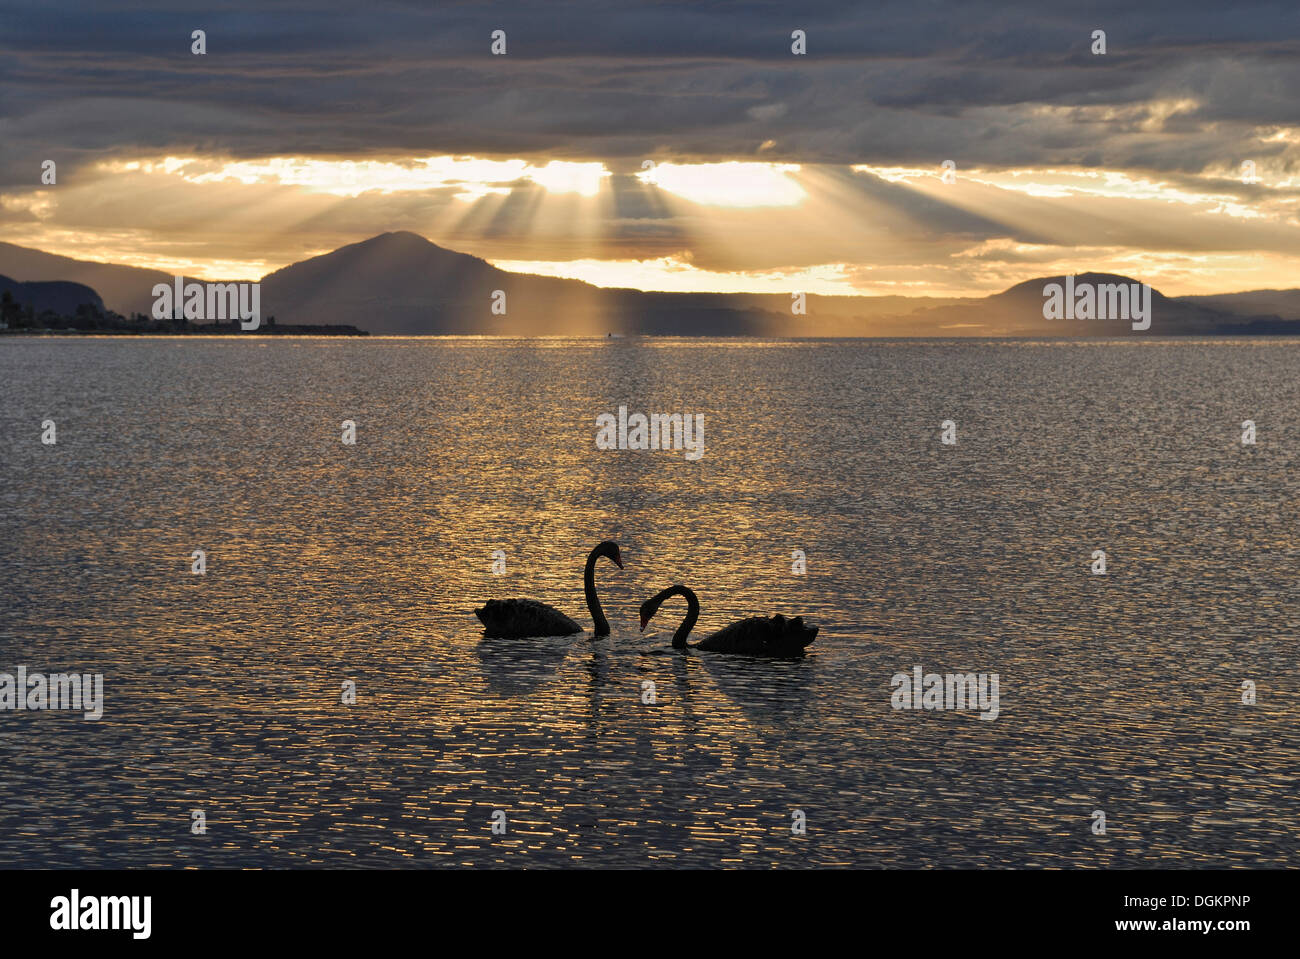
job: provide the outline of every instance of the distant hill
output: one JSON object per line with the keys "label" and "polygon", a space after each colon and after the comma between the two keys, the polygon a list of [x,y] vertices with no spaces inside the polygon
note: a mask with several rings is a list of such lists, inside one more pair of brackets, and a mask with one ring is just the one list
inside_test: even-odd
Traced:
{"label": "distant hill", "polygon": [[[1085,336],[1137,335],[1128,319],[1086,320],[1048,320],[1043,317],[1045,285],[1066,282],[1064,277],[1038,277],[987,297],[939,299],[895,297],[808,297],[808,315],[792,315],[789,295],[665,293],[599,288],[577,281],[505,272],[480,259],[444,249],[413,233],[389,233],[286,267],[264,278],[263,302],[286,320],[354,324],[378,333],[486,333],[522,335],[607,332],[700,335],[859,336],[965,336],[1012,335]],[[1274,315],[1245,314],[1184,298],[1172,298],[1151,290],[1152,334],[1206,334],[1218,332],[1290,332]],[[1133,284],[1139,281],[1115,274],[1086,273],[1075,276],[1075,284]],[[497,290],[505,292],[506,314],[492,314],[492,295]]]}
{"label": "distant hill", "polygon": [[[854,336],[974,336],[1007,335],[1088,336],[1137,335],[1129,320],[1048,320],[1043,317],[1044,287],[1053,282],[1064,284],[1065,277],[1033,278],[992,296],[971,298],[843,297],[807,296],[807,315],[792,315],[789,295],[669,293],[599,288],[583,282],[505,272],[476,257],[446,250],[411,232],[384,234],[284,268],[263,278],[263,302],[280,317],[297,322],[353,323],[372,332],[502,334],[510,335],[633,333],[700,335]],[[1239,311],[1200,301],[1215,298],[1171,298],[1153,289],[1151,334],[1296,333],[1269,310]],[[1075,276],[1076,284],[1138,283],[1134,279],[1113,274],[1087,273]],[[505,292],[506,314],[492,313],[493,291]]]}
{"label": "distant hill", "polygon": [[[262,307],[286,322],[352,323],[375,332],[410,334],[437,333],[495,333],[542,334],[561,328],[604,333],[604,326],[583,324],[600,310],[601,290],[577,281],[507,273],[472,255],[445,250],[413,233],[387,233],[275,271],[262,279]],[[494,290],[505,291],[505,315],[492,314],[492,299]]]}
{"label": "distant hill", "polygon": [[1242,315],[1252,315],[1271,314],[1283,320],[1300,321],[1300,290],[1263,290],[1235,293],[1192,296],[1182,297],[1183,301]]}
{"label": "distant hill", "polygon": [[171,283],[172,275],[162,271],[78,260],[6,243],[0,243],[0,274],[28,281],[69,281],[86,285],[97,292],[106,308],[125,315],[138,312],[149,316],[154,300],[151,290],[156,283]]}
{"label": "distant hill", "polygon": [[63,315],[73,315],[79,306],[89,305],[101,311],[105,305],[95,290],[79,283],[62,281],[36,282],[20,282],[0,274],[0,297],[7,291],[21,308],[30,305],[36,315],[47,310]]}
{"label": "distant hill", "polygon": [[[350,323],[380,333],[498,334],[515,335],[637,333],[701,335],[878,336],[879,321],[889,317],[897,335],[906,335],[906,316],[918,309],[960,301],[950,299],[891,297],[807,296],[807,315],[792,315],[790,295],[673,293],[601,288],[581,281],[506,272],[474,256],[447,250],[412,232],[384,234],[278,270],[263,278],[263,308],[290,322]],[[493,293],[499,290],[505,294],[505,314],[493,313]]]}
{"label": "distant hill", "polygon": [[[1003,292],[953,305],[914,312],[909,319],[917,327],[964,335],[1107,336],[1133,335],[1211,334],[1228,324],[1239,323],[1245,318],[1231,312],[1191,302],[1189,298],[1169,298],[1155,289],[1151,290],[1151,325],[1147,331],[1133,331],[1131,319],[1044,319],[1045,290],[1050,283],[1065,285],[1066,276],[1039,277],[1020,283]],[[1111,284],[1140,285],[1140,281],[1122,275],[1099,273],[1084,273],[1073,276],[1075,289],[1089,283],[1095,288]]]}
{"label": "distant hill", "polygon": [[[694,335],[850,336],[1094,336],[1139,335],[1128,320],[1048,320],[1042,317],[1046,284],[1064,282],[1064,277],[1037,277],[990,296],[966,298],[807,296],[807,315],[792,315],[790,294],[669,293],[600,288],[581,281],[507,272],[477,257],[443,248],[410,231],[383,234],[279,269],[262,278],[261,311],[285,324],[339,324],[381,334],[471,334],[532,335],[630,333]],[[1152,323],[1147,335],[1198,334],[1299,334],[1300,289],[1172,298],[1152,289]],[[71,280],[95,287],[108,308],[124,314],[151,312],[153,284],[172,280],[166,272],[79,261],[0,242],[0,272],[27,280]],[[1086,272],[1075,276],[1076,284],[1137,283],[1130,277]],[[504,293],[504,313],[493,311],[496,290]]]}

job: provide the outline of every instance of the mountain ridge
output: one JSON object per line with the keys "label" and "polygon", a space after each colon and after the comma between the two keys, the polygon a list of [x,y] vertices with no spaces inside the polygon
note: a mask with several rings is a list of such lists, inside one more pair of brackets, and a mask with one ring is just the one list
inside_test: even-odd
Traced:
{"label": "mountain ridge", "polygon": [[103,302],[95,290],[86,285],[70,281],[18,281],[0,274],[0,298],[6,294],[20,307],[30,306],[36,315],[49,311],[62,315],[73,315],[78,307],[87,305],[102,310]]}
{"label": "mountain ridge", "polygon": [[[285,323],[351,325],[379,334],[477,334],[481,335],[620,334],[813,336],[873,336],[1126,335],[1134,332],[1126,319],[1077,321],[1043,319],[1044,287],[1065,277],[1035,277],[984,297],[871,297],[807,295],[807,315],[793,315],[790,294],[678,293],[599,287],[579,280],[505,271],[472,254],[447,249],[411,231],[390,231],[279,268],[262,277],[262,312]],[[1299,333],[1300,290],[1260,291],[1169,298],[1152,287],[1152,334],[1201,334],[1223,332]],[[125,313],[151,313],[153,284],[172,280],[164,271],[77,260],[0,242],[0,273],[32,280],[69,280],[92,288],[109,308]],[[1141,283],[1119,274],[1074,273],[1075,283]]]}

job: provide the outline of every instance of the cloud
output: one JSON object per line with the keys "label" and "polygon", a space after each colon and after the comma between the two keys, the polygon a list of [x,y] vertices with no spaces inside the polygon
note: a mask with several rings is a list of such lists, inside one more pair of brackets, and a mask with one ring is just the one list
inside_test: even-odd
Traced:
{"label": "cloud", "polygon": [[[17,242],[152,261],[209,257],[249,274],[387,230],[409,229],[450,247],[511,261],[688,260],[698,272],[822,272],[862,285],[916,283],[927,272],[944,288],[984,288],[1036,250],[1052,263],[1076,248],[1114,259],[1144,250],[1211,277],[1219,256],[1255,251],[1280,270],[1296,255],[1300,128],[1293,91],[1300,88],[1300,7],[1266,2],[1096,2],[1058,10],[999,2],[885,2],[865,9],[837,3],[524,4],[314,4],[279,7],[214,0],[195,12],[160,3],[6,5],[0,47],[0,213]],[[362,181],[324,189],[265,172],[276,162],[355,164]],[[505,172],[457,177],[412,166],[422,158],[471,158]],[[721,194],[751,185],[771,199],[789,177],[785,206],[725,205]],[[192,158],[210,179],[126,166],[170,157]],[[753,164],[750,178],[709,185],[705,164]],[[1085,190],[1089,171],[1125,178],[1112,195]],[[641,175],[646,159],[687,173],[657,185]],[[952,160],[959,182],[948,189],[936,179],[944,160]],[[58,186],[39,184],[45,159],[58,162]],[[508,33],[507,56],[489,54],[494,29]],[[807,32],[808,56],[791,55],[790,33]],[[207,31],[207,55],[189,53],[193,29]],[[1089,53],[1094,29],[1107,31],[1107,55]],[[1256,162],[1261,182],[1241,183],[1242,161]],[[1024,174],[1040,178],[1038,192],[1017,185]]]}
{"label": "cloud", "polygon": [[[635,4],[612,11],[604,4],[578,2],[559,5],[328,5],[267,10],[256,4],[216,3],[197,13],[141,2],[110,12],[89,4],[53,4],[11,12],[3,38],[3,115],[9,145],[3,182],[11,187],[29,176],[30,157],[58,154],[79,160],[116,150],[218,151],[237,156],[435,154],[510,155],[585,160],[670,154],[680,159],[724,159],[750,155],[769,139],[778,160],[827,163],[883,162],[955,157],[964,165],[1078,163],[1202,170],[1260,127],[1296,124],[1293,92],[1300,84],[1300,8],[1264,3],[1095,4],[1067,12],[987,2],[873,4],[869,13],[841,4]],[[1144,104],[1185,100],[1198,104],[1142,141],[1122,115],[1139,116]],[[791,55],[788,35],[796,26],[809,34],[808,56]],[[200,27],[207,32],[208,54],[190,54],[190,31]],[[1107,29],[1108,55],[1090,54],[1091,31]],[[489,34],[507,30],[507,56],[490,55]]]}

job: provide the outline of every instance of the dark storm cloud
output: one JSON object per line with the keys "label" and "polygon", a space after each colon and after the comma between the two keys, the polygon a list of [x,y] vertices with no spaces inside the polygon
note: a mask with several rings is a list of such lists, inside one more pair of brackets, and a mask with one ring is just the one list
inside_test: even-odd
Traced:
{"label": "dark storm cloud", "polygon": [[[765,159],[827,163],[928,164],[953,157],[960,166],[1068,163],[1192,171],[1239,157],[1239,140],[1255,127],[1297,123],[1299,12],[1295,3],[1093,3],[1051,11],[1046,4],[907,2],[881,4],[687,3],[616,5],[601,3],[271,5],[215,2],[192,11],[154,3],[6,5],[0,55],[0,123],[6,144],[0,186],[28,185],[41,158],[58,157],[71,168],[102,155],[165,151],[251,156],[310,154],[337,156],[455,154],[547,156],[634,163],[645,156],[711,159],[761,155]],[[1171,117],[1147,116],[1144,104],[1189,99],[1196,105]],[[489,56],[490,32],[507,30],[508,56]],[[790,32],[808,31],[808,57],[790,55]],[[190,31],[206,30],[208,55],[190,54]],[[1093,29],[1107,31],[1108,55],[1089,53]],[[1120,113],[1099,119],[1101,106]]]}

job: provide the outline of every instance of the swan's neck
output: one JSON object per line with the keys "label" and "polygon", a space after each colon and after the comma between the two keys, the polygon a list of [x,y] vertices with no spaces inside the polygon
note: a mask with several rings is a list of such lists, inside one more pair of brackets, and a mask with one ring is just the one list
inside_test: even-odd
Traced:
{"label": "swan's neck", "polygon": [[672,644],[674,648],[682,649],[687,647],[687,638],[698,620],[700,608],[697,598],[693,591],[686,587],[678,587],[673,590],[673,594],[684,596],[688,604],[688,613],[674,634]]}
{"label": "swan's neck", "polygon": [[594,550],[589,556],[586,563],[584,574],[584,586],[586,601],[594,626],[594,635],[603,636],[610,634],[610,628],[596,593],[594,571],[598,555]]}

